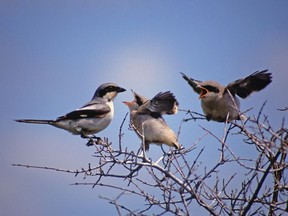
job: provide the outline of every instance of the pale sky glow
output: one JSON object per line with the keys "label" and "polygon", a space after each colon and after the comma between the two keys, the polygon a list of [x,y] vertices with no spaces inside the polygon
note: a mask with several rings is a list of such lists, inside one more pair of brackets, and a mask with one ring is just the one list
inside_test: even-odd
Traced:
{"label": "pale sky glow", "polygon": [[[128,90],[115,99],[115,116],[110,126],[97,135],[108,138],[117,145],[120,125],[128,109],[121,101],[132,101],[131,89],[146,97],[151,98],[159,92],[169,90],[175,94],[182,109],[189,109],[202,113],[198,97],[181,77],[180,72],[199,80],[216,80],[220,83],[225,84],[250,74],[257,70],[269,69],[273,74],[273,82],[263,91],[253,94],[246,100],[241,100],[241,109],[246,110],[253,107],[249,115],[257,114],[264,101],[268,100],[264,111],[271,119],[271,124],[279,127],[283,117],[287,116],[287,112],[280,112],[276,109],[288,106],[287,86],[288,74],[288,0],[271,1],[265,0],[223,1],[138,1],[95,1],[91,0],[79,1],[70,1],[2,0],[0,4],[0,87],[1,110],[0,139],[0,216],[61,215],[95,215],[98,211],[110,215],[116,215],[116,210],[104,200],[99,199],[99,195],[110,195],[114,198],[119,194],[103,188],[96,188],[71,186],[72,183],[85,181],[81,178],[48,171],[12,167],[11,163],[17,163],[73,169],[84,167],[93,162],[93,148],[86,147],[83,139],[51,126],[20,124],[12,120],[26,118],[53,119],[82,106],[91,99],[97,87],[104,82],[114,82]],[[222,136],[224,125],[215,122],[197,121],[183,124],[179,142],[184,146],[190,146],[206,133],[198,126],[202,126]],[[206,150],[202,160],[204,165],[212,166],[216,161],[217,142],[209,137],[205,137],[199,144],[199,149],[189,155],[191,162],[203,146]],[[135,150],[139,149],[140,141],[133,131],[128,130],[128,122],[125,121],[123,143],[127,148]],[[186,113],[181,112],[175,116],[166,116],[167,122],[176,132]],[[252,154],[241,147],[242,139],[230,139],[231,145],[241,155]],[[161,150],[152,145],[149,154],[154,159],[161,157]],[[136,206],[141,204],[134,201]]]}

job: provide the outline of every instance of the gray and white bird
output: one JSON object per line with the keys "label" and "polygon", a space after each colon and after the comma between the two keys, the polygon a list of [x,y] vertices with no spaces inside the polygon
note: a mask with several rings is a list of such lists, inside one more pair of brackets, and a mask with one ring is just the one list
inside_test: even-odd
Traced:
{"label": "gray and white bird", "polygon": [[105,129],[109,125],[112,120],[114,113],[114,108],[113,101],[118,93],[126,91],[124,88],[120,87],[113,83],[104,83],[98,87],[95,93],[90,102],[89,102],[82,107],[57,118],[56,120],[47,120],[25,119],[16,120],[14,121],[25,123],[44,124],[48,124],[68,131],[75,135],[80,135],[84,138],[88,138],[88,135],[92,135],[97,133]]}
{"label": "gray and white bird", "polygon": [[149,100],[142,96],[134,92],[134,100],[130,102],[123,102],[129,107],[130,113],[130,123],[132,127],[141,140],[144,138],[145,146],[145,150],[149,150],[149,145],[153,143],[159,145],[163,144],[180,149],[180,145],[177,140],[177,137],[173,130],[169,127],[161,115],[166,114],[176,114],[178,107],[178,102],[175,97],[171,92],[168,91],[163,93],[161,92],[156,95],[153,99]]}
{"label": "gray and white bird", "polygon": [[215,81],[200,81],[190,78],[183,73],[181,73],[183,77],[193,89],[197,93],[199,94],[199,99],[201,99],[201,105],[204,113],[208,121],[211,120],[222,122],[242,119],[243,121],[247,117],[239,112],[240,104],[239,100],[236,95],[244,99],[250,95],[253,92],[259,91],[263,89],[272,81],[272,76],[270,72],[269,74],[267,69],[262,71],[257,71],[246,77],[235,81],[230,83],[226,86],[222,86],[222,85]]}

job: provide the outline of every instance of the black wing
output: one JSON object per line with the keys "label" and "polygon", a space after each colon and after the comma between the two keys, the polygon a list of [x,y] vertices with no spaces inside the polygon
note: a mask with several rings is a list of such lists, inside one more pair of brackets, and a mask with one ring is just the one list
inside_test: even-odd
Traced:
{"label": "black wing", "polygon": [[167,91],[163,93],[161,92],[159,93],[150,100],[149,103],[146,108],[152,113],[166,114],[174,114],[177,112],[179,104],[174,95],[169,91]]}
{"label": "black wing", "polygon": [[57,118],[56,121],[65,120],[69,120],[69,119],[73,120],[85,118],[100,118],[105,117],[103,116],[111,111],[111,110],[106,104],[96,103],[89,103],[89,105],[87,105],[81,108],[66,114]]}
{"label": "black wing", "polygon": [[193,89],[196,93],[200,94],[201,93],[201,89],[197,87],[198,85],[202,83],[202,82],[191,78],[185,75],[184,73],[180,72],[181,73],[183,78],[184,78]]}
{"label": "black wing", "polygon": [[234,95],[236,94],[243,99],[250,95],[251,93],[255,91],[259,91],[265,88],[272,80],[272,74],[268,72],[267,74],[268,70],[264,70],[262,71],[257,71],[245,78],[241,79],[239,79],[233,82],[228,84],[229,85],[225,88],[227,89]]}

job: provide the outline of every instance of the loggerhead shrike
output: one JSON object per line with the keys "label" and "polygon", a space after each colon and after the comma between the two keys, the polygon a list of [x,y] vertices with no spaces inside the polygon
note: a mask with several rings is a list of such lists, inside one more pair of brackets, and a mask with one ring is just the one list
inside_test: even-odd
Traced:
{"label": "loggerhead shrike", "polygon": [[120,87],[113,83],[104,83],[98,87],[91,101],[86,104],[82,107],[64,115],[59,117],[55,120],[44,120],[24,119],[16,120],[14,121],[26,123],[44,124],[48,124],[68,131],[75,135],[80,135],[84,138],[88,138],[88,135],[92,135],[97,133],[105,129],[110,123],[113,117],[114,113],[114,109],[113,100],[117,95],[118,93],[126,91],[124,88]]}
{"label": "loggerhead shrike", "polygon": [[180,149],[180,144],[178,143],[176,134],[173,131],[167,124],[163,118],[161,114],[174,114],[177,112],[179,104],[174,96],[171,92],[168,91],[163,93],[161,92],[156,95],[153,99],[149,100],[142,96],[134,92],[134,100],[130,102],[123,102],[129,107],[130,113],[130,123],[137,135],[142,139],[144,138],[145,144],[145,150],[149,150],[149,144],[154,143],[159,145],[163,144]]}
{"label": "loggerhead shrike", "polygon": [[271,73],[266,72],[269,70],[264,70],[262,71],[257,71],[246,77],[235,81],[228,84],[226,87],[221,85],[215,81],[206,81],[202,82],[188,77],[183,73],[181,73],[183,77],[194,90],[195,92],[199,94],[199,99],[201,99],[201,105],[204,113],[208,121],[212,120],[220,122],[224,122],[228,119],[229,121],[233,120],[246,119],[246,117],[239,112],[240,103],[236,95],[244,99],[245,98],[255,91],[259,91],[263,89],[272,81],[272,77]]}

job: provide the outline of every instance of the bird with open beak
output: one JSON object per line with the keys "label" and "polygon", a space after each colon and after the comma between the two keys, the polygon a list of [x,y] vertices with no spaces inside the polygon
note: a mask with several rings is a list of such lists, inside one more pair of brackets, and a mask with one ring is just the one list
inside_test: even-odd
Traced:
{"label": "bird with open beak", "polygon": [[215,81],[206,81],[202,82],[191,78],[182,73],[181,72],[182,76],[199,96],[201,103],[202,108],[207,120],[212,120],[220,122],[235,120],[245,120],[246,116],[240,112],[240,102],[236,95],[244,99],[250,95],[253,92],[259,91],[263,89],[272,81],[272,76],[270,72],[269,74],[267,69],[262,71],[257,71],[246,77],[235,81],[230,83],[226,86],[224,86]]}

